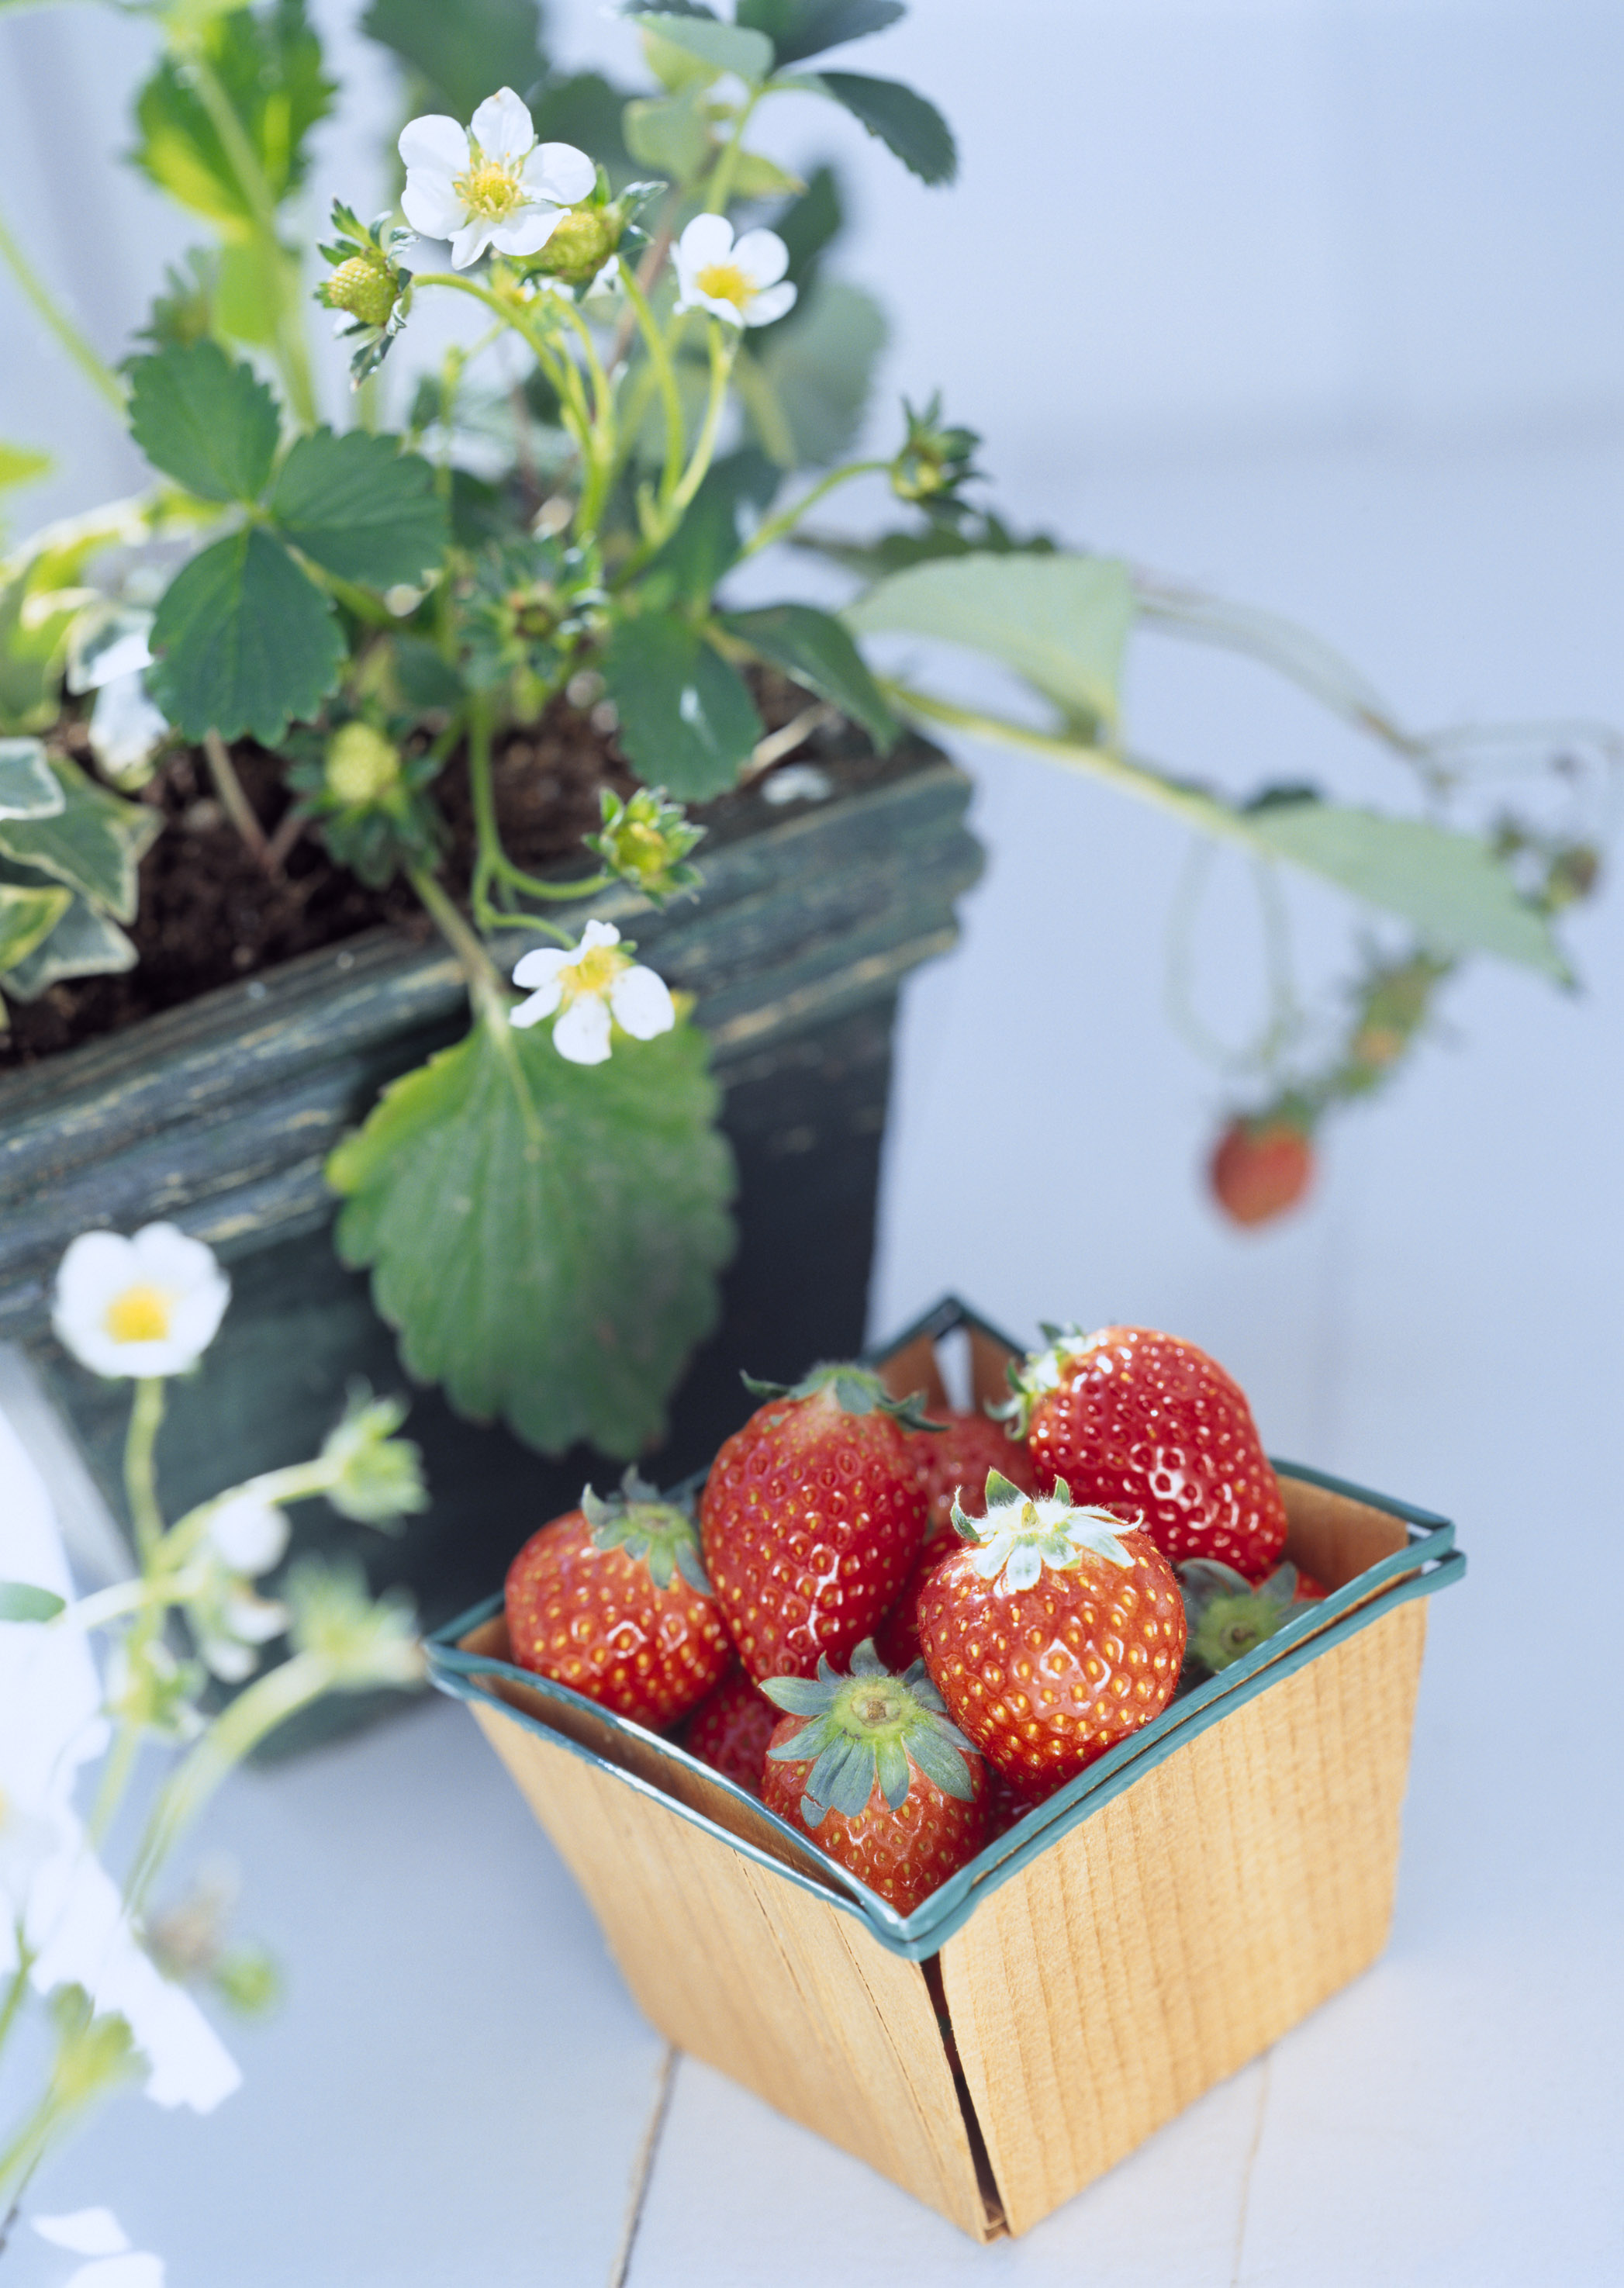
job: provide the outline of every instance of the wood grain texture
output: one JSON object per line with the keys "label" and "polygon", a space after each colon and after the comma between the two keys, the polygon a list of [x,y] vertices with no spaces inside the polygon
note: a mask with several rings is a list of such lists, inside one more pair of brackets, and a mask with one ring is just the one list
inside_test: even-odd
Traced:
{"label": "wood grain texture", "polygon": [[1410,1601],[1270,1688],[1176,1752],[990,1896],[941,1952],[943,1981],[963,2066],[1011,2232],[1022,2233],[1099,2175],[1213,2084],[1233,2072],[1369,1964],[1385,1943],[1395,1884],[1412,1720],[1425,1629],[1424,1601]]}
{"label": "wood grain texture", "polygon": [[[239,1255],[318,1224],[332,1204],[321,1172],[328,1151],[366,1112],[381,1085],[459,1034],[466,1021],[461,974],[440,945],[380,930],[210,994],[6,1079],[0,1100],[0,1331],[32,1333],[43,1319],[46,1283],[67,1242],[77,1230],[168,1218]],[[736,1063],[893,994],[903,974],[953,943],[955,900],[979,872],[980,851],[963,823],[970,782],[932,748],[910,741],[883,763],[857,759],[837,799],[783,815],[754,793],[733,799],[704,850],[705,894],[658,913],[622,888],[592,901],[591,911],[633,928],[641,952],[677,987],[693,994],[725,1087]],[[527,941],[517,937],[502,950],[515,959]]]}
{"label": "wood grain texture", "polygon": [[885,1952],[852,1918],[759,1868],[721,1839],[499,1712],[475,1704],[479,1721],[594,1907],[607,1941],[639,2006],[667,2038],[752,2089],[772,2106],[873,2166],[979,2240],[996,2232],[978,2185],[974,2154],[922,1967]]}

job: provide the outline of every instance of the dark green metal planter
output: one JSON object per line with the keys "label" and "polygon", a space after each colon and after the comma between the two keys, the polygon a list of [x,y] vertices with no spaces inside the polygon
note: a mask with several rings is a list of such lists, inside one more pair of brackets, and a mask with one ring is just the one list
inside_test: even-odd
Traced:
{"label": "dark green metal planter", "polygon": [[[0,1084],[0,1338],[23,1340],[115,1511],[127,1386],[99,1383],[63,1355],[47,1329],[50,1283],[64,1248],[78,1231],[169,1219],[210,1243],[231,1265],[234,1302],[199,1378],[175,1386],[159,1460],[171,1512],[232,1481],[313,1451],[356,1375],[385,1390],[405,1386],[392,1337],[373,1313],[365,1281],[337,1263],[321,1164],[339,1137],[363,1116],[381,1084],[460,1034],[467,1021],[460,974],[444,950],[378,930],[94,1042]],[[819,757],[836,790],[826,801],[774,807],[756,790],[716,806],[701,898],[656,915],[629,896],[595,900],[590,910],[633,924],[640,955],[695,998],[725,1092],[725,1124],[740,1164],[739,1254],[725,1283],[723,1326],[694,1360],[674,1402],[669,1442],[649,1465],[668,1482],[702,1463],[749,1410],[738,1370],[788,1376],[810,1357],[855,1351],[862,1339],[897,990],[909,971],[954,943],[955,899],[978,875],[982,854],[963,823],[970,783],[933,748],[909,741],[883,761],[852,739]],[[376,1585],[406,1581],[432,1627],[481,1594],[526,1535],[610,1467],[585,1447],[550,1462],[497,1428],[466,1424],[432,1391],[416,1394],[408,1430],[423,1445],[434,1505],[392,1541],[347,1524],[315,1503],[298,1514],[300,1545],[358,1549]]]}

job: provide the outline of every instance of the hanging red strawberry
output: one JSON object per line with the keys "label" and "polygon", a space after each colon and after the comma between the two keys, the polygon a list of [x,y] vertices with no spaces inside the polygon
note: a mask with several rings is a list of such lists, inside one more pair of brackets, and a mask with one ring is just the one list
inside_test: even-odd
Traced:
{"label": "hanging red strawberry", "polygon": [[1316,1170],[1312,1132],[1299,1122],[1276,1116],[1264,1119],[1235,1118],[1224,1131],[1214,1149],[1208,1176],[1215,1200],[1232,1221],[1249,1227],[1272,1219],[1298,1204],[1311,1188]]}
{"label": "hanging red strawberry", "polygon": [[1010,1370],[1013,1396],[1004,1413],[1025,1434],[1042,1482],[1064,1477],[1077,1502],[1109,1506],[1142,1528],[1174,1563],[1196,1556],[1218,1559],[1255,1580],[1266,1577],[1280,1555],[1287,1529],[1283,1498],[1243,1392],[1217,1362],[1192,1343],[1153,1330],[1113,1325],[1093,1334],[1045,1326],[1050,1346]]}
{"label": "hanging red strawberry", "polygon": [[956,1723],[1028,1802],[1044,1797],[1161,1712],[1177,1685],[1185,1642],[1185,1616],[1173,1569],[1150,1539],[1105,1511],[1075,1505],[1063,1480],[1050,1497],[1031,1497],[994,1472],[986,1480],[985,1517],[972,1520],[959,1507],[953,1521],[963,1545],[932,1570],[919,1596],[918,1625],[926,1667]]}
{"label": "hanging red strawberry", "polygon": [[854,1649],[849,1676],[839,1676],[827,1660],[820,1662],[818,1679],[770,1679],[763,1689],[787,1714],[775,1729],[765,1763],[764,1798],[768,1807],[907,1915],[980,1848],[986,1838],[987,1775],[981,1758],[947,1718],[939,1696],[918,1664],[900,1677],[887,1671],[869,1641]]}
{"label": "hanging red strawberry", "polygon": [[657,1730],[673,1723],[715,1686],[732,1657],[722,1616],[705,1575],[693,1519],[627,1470],[621,1492],[605,1500],[587,1487],[580,1508],[550,1522],[530,1537],[508,1569],[505,1601],[511,1657],[516,1663],[574,1688],[619,1713]]}
{"label": "hanging red strawberry", "polygon": [[819,1366],[791,1389],[746,1380],[769,1400],[723,1445],[709,1474],[701,1507],[705,1561],[744,1665],[757,1682],[774,1675],[812,1675],[821,1656],[843,1662],[875,1627],[899,1594],[922,1537],[925,1505],[906,1432],[923,1424],[916,1401],[892,1401],[875,1375],[858,1366]]}

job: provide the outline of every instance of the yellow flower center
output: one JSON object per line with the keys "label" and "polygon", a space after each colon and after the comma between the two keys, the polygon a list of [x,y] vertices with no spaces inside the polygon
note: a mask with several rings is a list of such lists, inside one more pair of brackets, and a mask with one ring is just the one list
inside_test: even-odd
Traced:
{"label": "yellow flower center", "polygon": [[514,172],[502,163],[487,159],[473,146],[468,171],[454,179],[454,188],[471,214],[499,220],[511,214],[524,201],[524,192]]}
{"label": "yellow flower center", "polygon": [[630,957],[617,946],[602,945],[592,948],[559,973],[563,1006],[566,1008],[578,999],[606,997],[617,976],[631,965]]}
{"label": "yellow flower center", "polygon": [[742,312],[755,298],[758,290],[736,262],[720,262],[706,266],[696,273],[695,282],[700,293],[707,297],[728,301]]}
{"label": "yellow flower center", "polygon": [[168,1291],[148,1285],[136,1285],[123,1291],[107,1306],[103,1324],[115,1342],[134,1344],[163,1340],[169,1335],[173,1298]]}

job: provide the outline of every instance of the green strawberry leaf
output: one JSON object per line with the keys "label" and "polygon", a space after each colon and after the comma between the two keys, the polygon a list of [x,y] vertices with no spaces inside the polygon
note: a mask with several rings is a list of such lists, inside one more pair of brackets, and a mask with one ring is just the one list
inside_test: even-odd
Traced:
{"label": "green strawberry leaf", "polygon": [[44,746],[37,738],[0,738],[0,819],[30,820],[59,815],[65,807],[66,795],[50,767]]}
{"label": "green strawberry leaf", "polygon": [[806,85],[817,84],[889,147],[915,175],[929,187],[951,183],[957,175],[957,151],[953,133],[937,107],[902,82],[840,72],[824,72],[809,77]]}
{"label": "green strawberry leaf", "polygon": [[640,776],[682,802],[702,800],[728,789],[763,733],[759,715],[742,680],[689,623],[672,613],[646,612],[615,625],[600,663],[607,690],[620,714],[620,741]]}
{"label": "green strawberry leaf", "polygon": [[200,497],[218,502],[256,503],[269,477],[281,432],[275,397],[246,362],[232,361],[216,342],[204,338],[134,359],[130,365],[131,433],[147,460]]}
{"label": "green strawberry leaf", "polygon": [[720,624],[766,660],[802,683],[865,728],[878,750],[888,753],[901,730],[846,630],[831,615],[806,605],[790,603],[721,616]]}
{"label": "green strawberry leaf", "polygon": [[0,853],[23,866],[39,870],[124,921],[133,919],[138,900],[137,870],[140,859],[161,829],[161,815],[148,806],[126,801],[99,786],[75,765],[63,759],[48,758],[49,767],[64,800],[54,815],[25,819],[0,817]]}
{"label": "green strawberry leaf", "polygon": [[336,88],[324,75],[320,42],[308,24],[303,0],[284,0],[262,10],[208,0],[161,12],[180,18],[173,47],[141,89],[135,109],[140,136],[133,156],[136,164],[175,199],[223,227],[222,235],[239,241],[259,219],[237,166],[187,68],[185,48],[194,38],[225,94],[237,127],[278,205],[305,174],[307,133],[329,110]]}
{"label": "green strawberry leaf", "polygon": [[740,0],[735,20],[767,35],[772,43],[780,68],[883,30],[907,14],[902,0]]}
{"label": "green strawberry leaf", "polygon": [[296,441],[272,483],[265,504],[282,535],[308,557],[338,577],[378,587],[416,584],[440,564],[449,539],[448,521],[431,465],[417,455],[400,453],[396,438],[355,430],[339,435],[324,427]]}
{"label": "green strawberry leaf", "polygon": [[523,93],[545,74],[548,66],[541,46],[540,12],[535,0],[459,0],[454,10],[442,0],[373,0],[360,25],[366,36],[400,56],[422,83],[418,110],[440,111],[463,121],[495,90],[507,85]]}
{"label": "green strawberry leaf", "polygon": [[34,1584],[6,1580],[0,1582],[0,1623],[43,1623],[50,1621],[65,1609],[65,1601],[59,1595]]}
{"label": "green strawberry leaf", "polygon": [[33,951],[49,935],[72,903],[72,893],[61,885],[31,886],[0,881],[0,973],[10,971]]}
{"label": "green strawberry leaf", "polygon": [[883,580],[842,613],[847,626],[860,634],[901,632],[972,648],[1002,661],[1054,702],[1070,722],[1090,728],[1115,725],[1123,652],[1135,610],[1128,569],[1116,560],[1085,555],[979,552],[921,563]]}
{"label": "green strawberry leaf", "polygon": [[183,567],[159,605],[150,640],[159,663],[147,672],[147,688],[171,723],[194,740],[213,728],[228,740],[249,733],[268,747],[280,742],[290,720],[309,719],[335,685],[345,654],[343,635],[330,605],[277,539],[250,525],[212,544]]}
{"label": "green strawberry leaf", "polygon": [[786,318],[765,330],[762,347],[743,349],[735,362],[734,379],[745,409],[764,450],[783,468],[820,465],[836,461],[853,444],[870,396],[875,371],[887,339],[887,322],[877,303],[863,290],[843,281],[820,279]]}
{"label": "green strawberry leaf", "polygon": [[608,1063],[582,1068],[558,1055],[547,1025],[519,1032],[496,1014],[480,1018],[464,1040],[388,1087],[364,1126],[329,1160],[329,1180],[345,1199],[337,1235],[345,1262],[372,1267],[375,1301],[400,1335],[403,1362],[416,1378],[442,1383],[454,1407],[475,1418],[501,1415],[523,1440],[551,1454],[589,1438],[605,1453],[630,1458],[661,1433],[666,1401],[693,1347],[717,1323],[717,1274],[733,1251],[731,1155],[714,1126],[717,1100],[702,1035],[687,1024],[644,1044],[617,1037]]}
{"label": "green strawberry leaf", "polygon": [[635,12],[639,29],[677,50],[707,68],[711,75],[731,71],[751,85],[759,85],[773,68],[773,42],[760,31],[712,19],[639,9]]}

